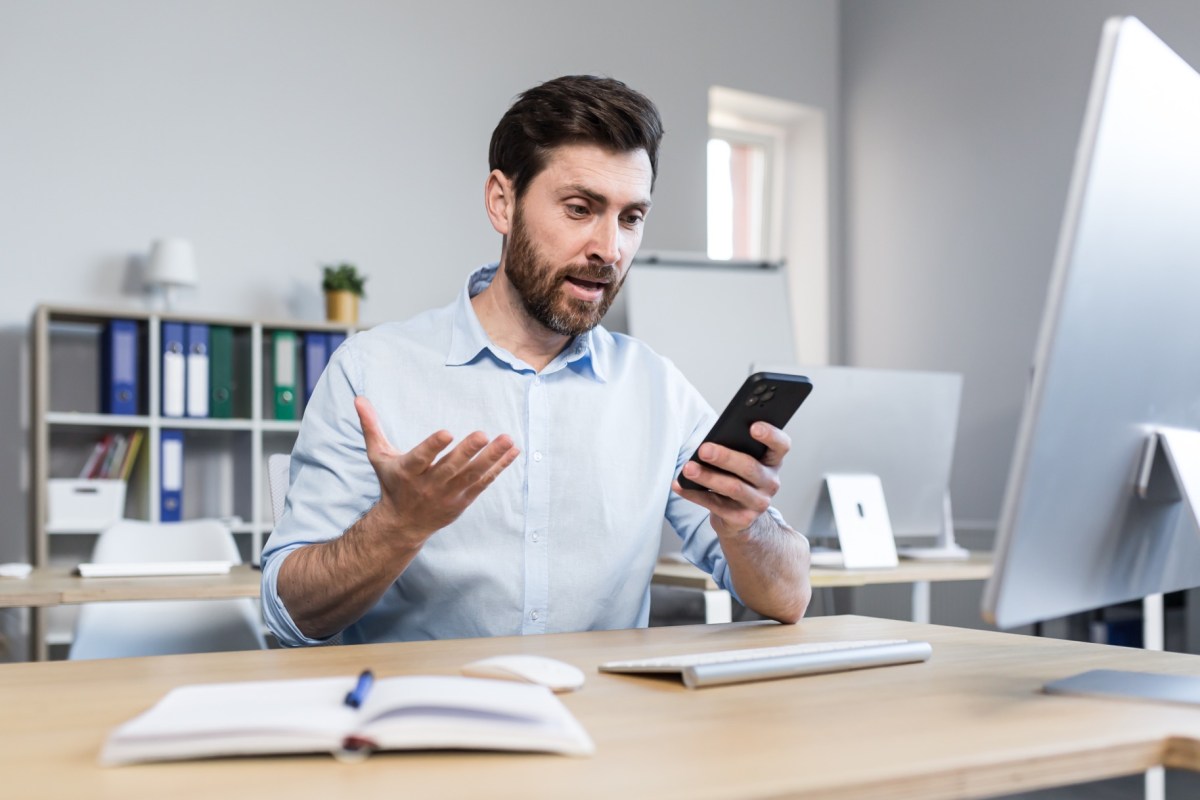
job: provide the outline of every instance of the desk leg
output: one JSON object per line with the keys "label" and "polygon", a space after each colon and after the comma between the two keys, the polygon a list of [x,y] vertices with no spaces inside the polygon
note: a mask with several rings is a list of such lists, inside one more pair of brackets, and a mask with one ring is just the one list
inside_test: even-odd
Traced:
{"label": "desk leg", "polygon": [[703,592],[705,604],[705,623],[727,623],[732,621],[732,606],[731,595],[724,590],[716,589],[714,590],[707,590]]}
{"label": "desk leg", "polygon": [[[1165,646],[1164,609],[1162,593],[1143,598],[1143,639],[1144,649],[1162,651]],[[1163,767],[1156,767],[1146,771],[1144,779],[1144,796],[1146,800],[1165,800],[1165,771]]]}
{"label": "desk leg", "polygon": [[912,585],[912,622],[929,624],[931,615],[931,585],[929,581],[914,581]]}

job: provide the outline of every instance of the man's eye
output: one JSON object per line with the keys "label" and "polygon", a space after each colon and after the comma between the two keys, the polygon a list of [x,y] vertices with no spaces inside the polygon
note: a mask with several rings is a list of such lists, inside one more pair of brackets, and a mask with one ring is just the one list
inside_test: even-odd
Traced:
{"label": "man's eye", "polygon": [[625,220],[626,224],[630,226],[636,226],[641,224],[645,219],[639,214],[632,214],[630,215],[626,215]]}
{"label": "man's eye", "polygon": [[588,212],[587,207],[576,204],[568,204],[567,209],[569,213],[575,216],[585,216]]}

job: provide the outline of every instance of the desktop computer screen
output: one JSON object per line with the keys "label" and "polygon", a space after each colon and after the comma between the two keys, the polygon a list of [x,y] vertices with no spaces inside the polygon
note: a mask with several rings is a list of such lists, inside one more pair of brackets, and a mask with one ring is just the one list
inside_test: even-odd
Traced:
{"label": "desktop computer screen", "polygon": [[919,547],[921,556],[966,557],[953,546],[953,529],[949,518],[948,495],[963,378],[956,373],[840,367],[754,364],[752,370],[796,373],[809,377],[815,389],[785,428],[793,443],[780,471],[781,488],[772,503],[795,528],[810,534],[821,532],[811,528],[827,475],[873,475],[880,478],[889,521],[901,555],[906,555],[905,545]]}
{"label": "desktop computer screen", "polygon": [[1200,585],[1200,536],[1185,484],[1200,479],[1186,461],[1200,462],[1193,440],[1200,429],[1200,152],[1200,76],[1135,18],[1116,18],[1105,26],[1080,140],[1032,372],[997,533],[996,569],[985,590],[984,616],[1003,628]]}

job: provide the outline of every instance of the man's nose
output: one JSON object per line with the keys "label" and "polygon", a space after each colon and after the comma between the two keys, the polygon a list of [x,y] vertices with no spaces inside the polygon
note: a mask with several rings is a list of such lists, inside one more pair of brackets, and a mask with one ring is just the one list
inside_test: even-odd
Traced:
{"label": "man's nose", "polygon": [[590,261],[606,264],[616,264],[620,258],[620,231],[619,220],[615,217],[601,217],[593,230],[592,240],[589,244],[588,257]]}

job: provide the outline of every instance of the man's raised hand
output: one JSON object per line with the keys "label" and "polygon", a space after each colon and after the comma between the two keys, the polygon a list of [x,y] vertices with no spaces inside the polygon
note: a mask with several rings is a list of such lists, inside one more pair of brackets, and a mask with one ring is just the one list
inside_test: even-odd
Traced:
{"label": "man's raised hand", "polygon": [[381,497],[376,507],[392,522],[403,543],[417,548],[434,533],[454,521],[496,477],[516,459],[520,452],[509,435],[500,435],[490,441],[484,433],[477,431],[470,434],[448,453],[437,458],[454,439],[447,430],[437,431],[407,452],[400,452],[391,445],[383,431],[376,411],[364,396],[355,398],[355,405],[362,427],[368,458],[379,479]]}

